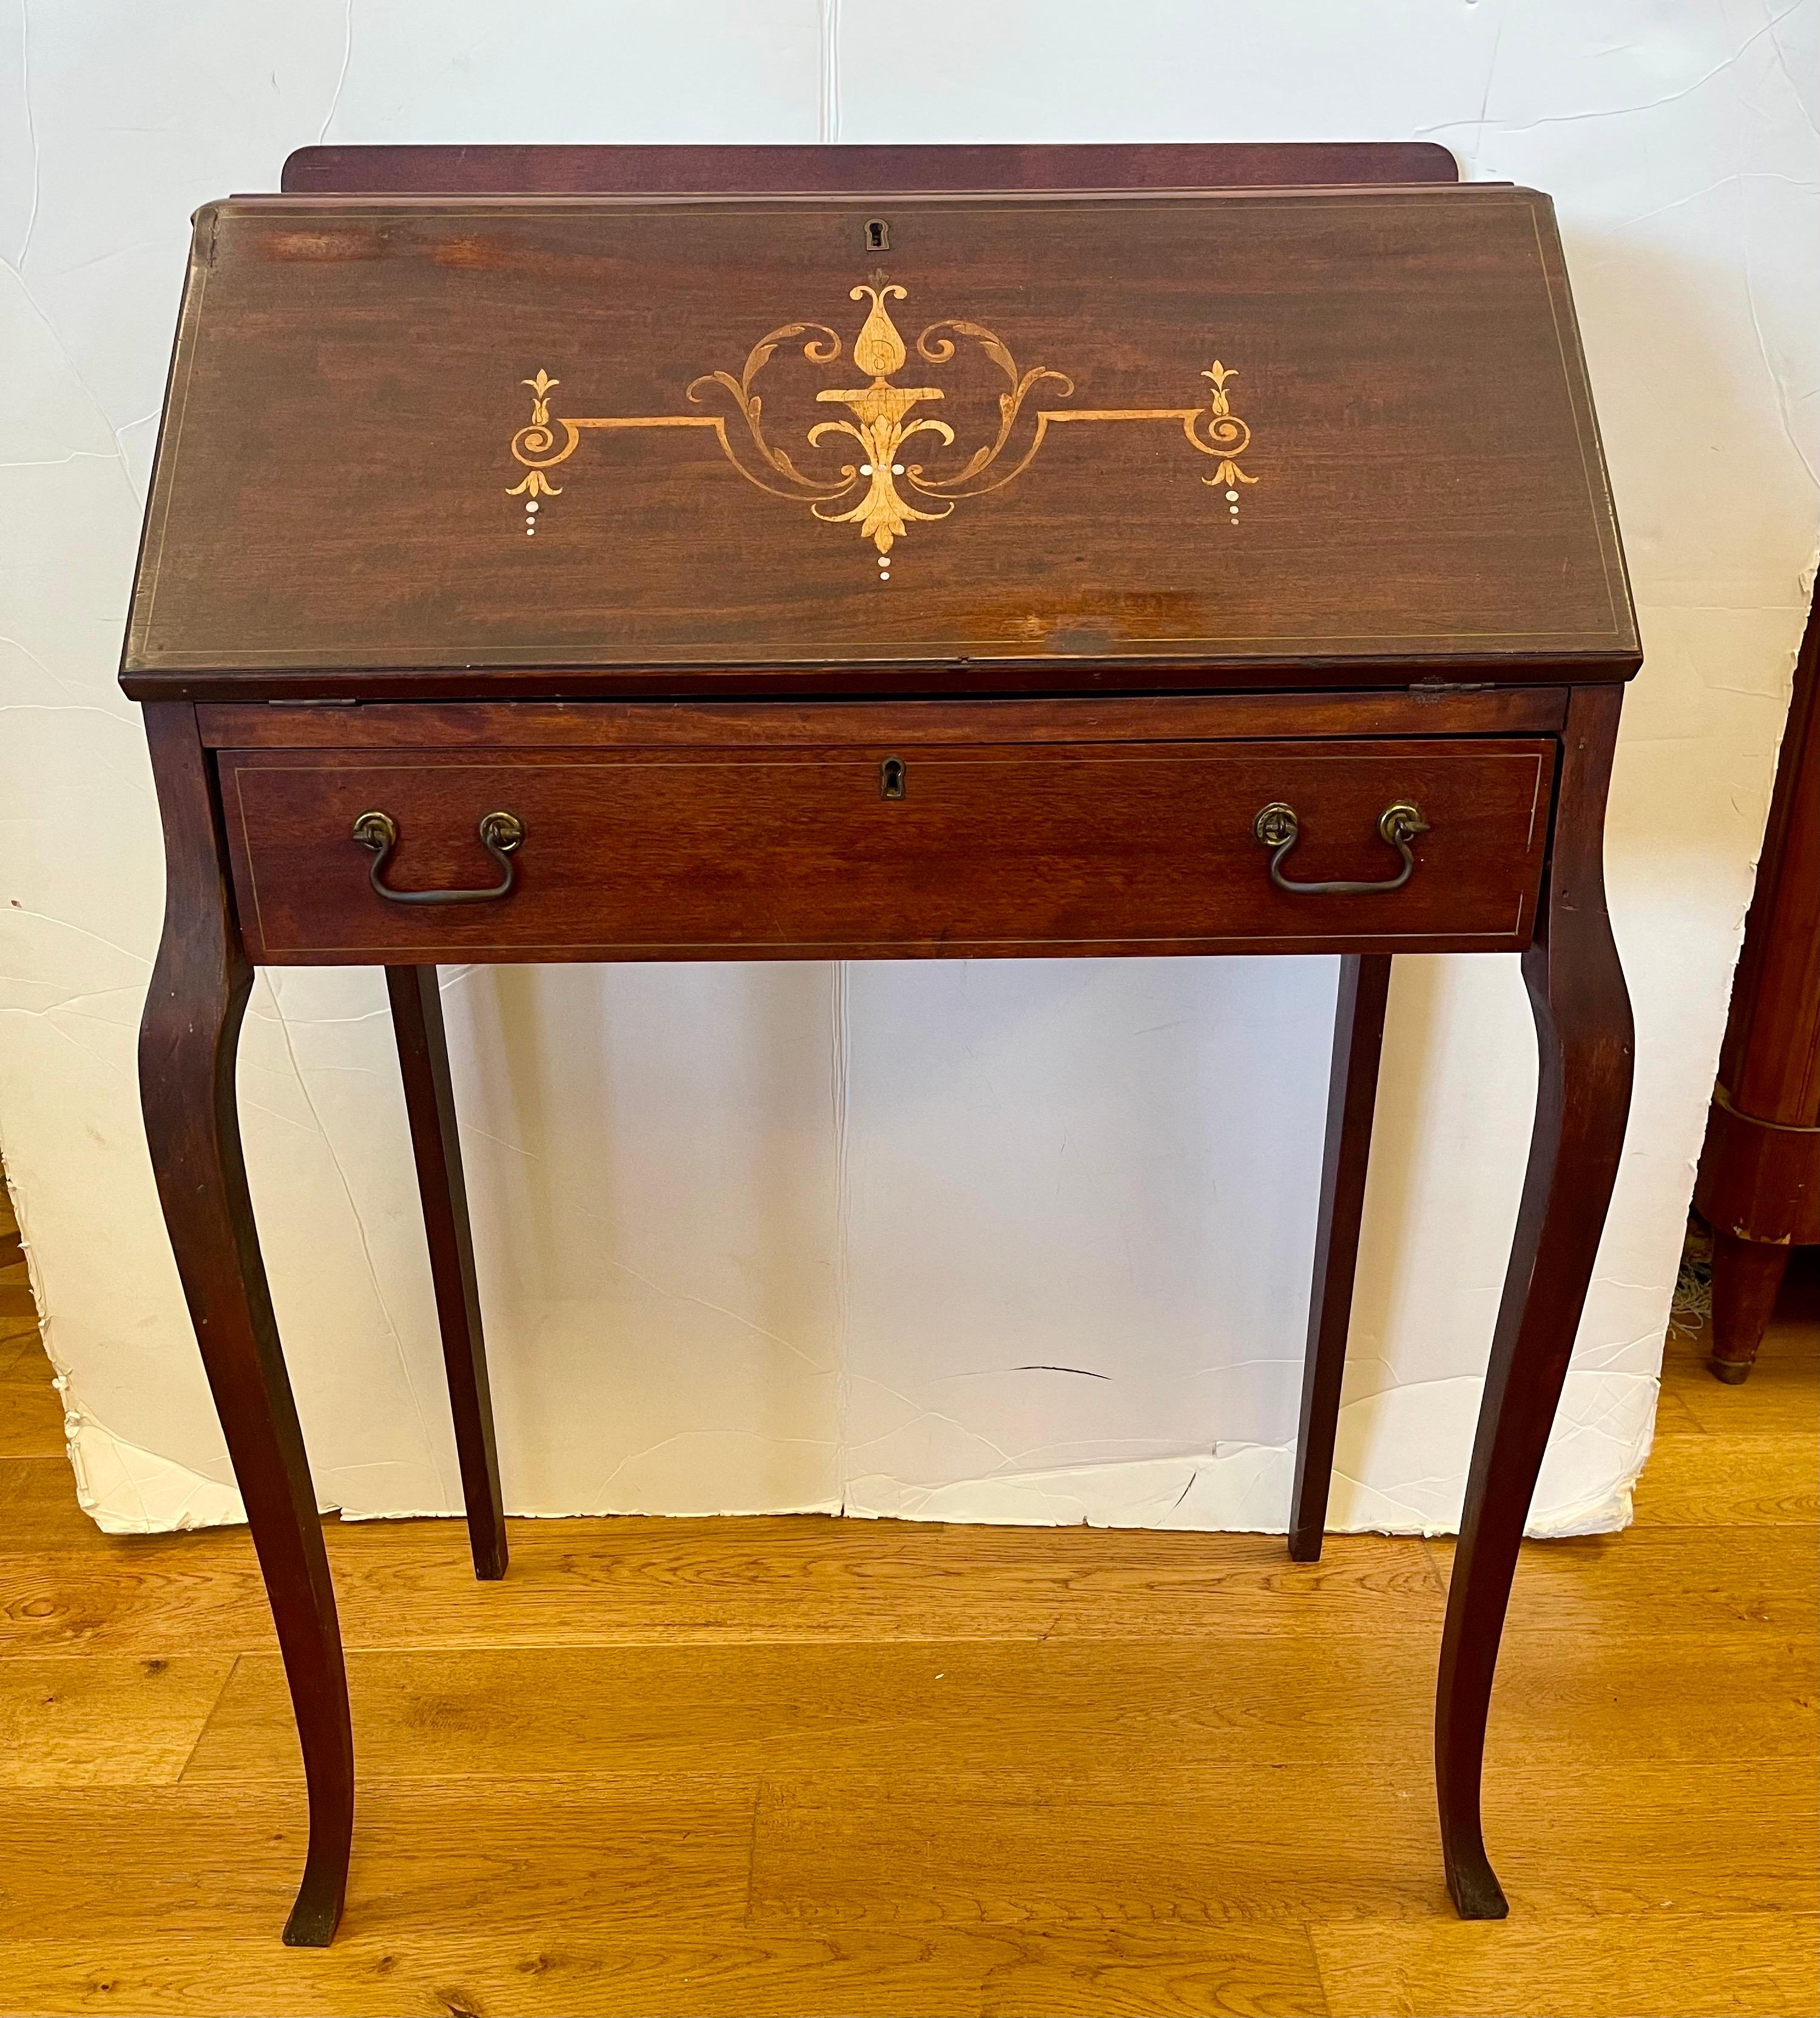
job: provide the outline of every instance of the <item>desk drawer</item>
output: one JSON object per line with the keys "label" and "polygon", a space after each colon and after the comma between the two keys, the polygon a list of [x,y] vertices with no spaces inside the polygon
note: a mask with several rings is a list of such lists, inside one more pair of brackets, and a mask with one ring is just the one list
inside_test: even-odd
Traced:
{"label": "desk drawer", "polygon": [[[817,957],[1355,950],[1516,950],[1529,942],[1547,837],[1555,745],[1547,739],[917,744],[881,740],[830,747],[220,750],[217,757],[241,920],[251,957],[265,964],[483,959]],[[1388,884],[1402,872],[1402,852],[1380,832],[1388,808],[1415,806],[1427,828],[1408,844],[1414,865],[1399,888],[1305,893],[1278,887],[1255,823],[1267,805],[1292,808],[1294,844],[1275,859],[1279,874],[1297,883]],[[387,888],[413,894],[512,887],[505,895],[434,903],[396,902],[374,888],[374,867]],[[512,815],[523,838],[490,855],[479,831],[489,813]],[[393,841],[376,863],[384,823],[356,841],[356,820],[383,813]]]}

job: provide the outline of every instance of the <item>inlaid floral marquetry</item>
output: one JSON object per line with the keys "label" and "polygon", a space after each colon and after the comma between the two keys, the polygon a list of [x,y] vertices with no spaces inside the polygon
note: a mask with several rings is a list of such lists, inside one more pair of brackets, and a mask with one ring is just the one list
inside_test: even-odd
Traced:
{"label": "inlaid floral marquetry", "polygon": [[1257,482],[1238,461],[1250,446],[1250,428],[1232,410],[1228,386],[1237,374],[1216,358],[1200,374],[1210,388],[1203,403],[1160,408],[1087,408],[1035,403],[1072,398],[1075,383],[1066,373],[1043,364],[1021,369],[1008,344],[982,324],[954,317],[931,322],[914,340],[916,359],[931,367],[950,364],[963,344],[974,346],[1001,378],[997,432],[950,464],[941,451],[961,449],[954,427],[928,409],[946,397],[940,385],[900,385],[910,356],[888,306],[907,299],[907,290],[876,272],[849,295],[870,306],[850,350],[854,374],[869,382],[818,390],[816,403],[845,410],[807,429],[803,464],[768,432],[758,380],[779,349],[799,342],[810,365],[833,368],[845,355],[841,335],[827,324],[794,320],[771,330],[754,345],[737,374],[722,368],[698,376],[686,389],[689,400],[711,411],[657,415],[552,417],[550,395],[561,382],[541,368],[523,382],[532,392],[531,420],[512,438],[511,454],[526,473],[506,494],[524,499],[525,533],[534,537],[543,501],[563,494],[548,474],[573,457],[586,431],[693,428],[711,429],[731,468],[760,491],[804,504],[823,523],[854,526],[876,551],[880,580],[889,580],[891,549],[912,523],[946,520],[962,501],[1008,486],[1031,465],[1053,425],[1084,423],[1167,423],[1179,425],[1189,447],[1217,465],[1202,483],[1224,492],[1228,523],[1237,525],[1241,486]]}

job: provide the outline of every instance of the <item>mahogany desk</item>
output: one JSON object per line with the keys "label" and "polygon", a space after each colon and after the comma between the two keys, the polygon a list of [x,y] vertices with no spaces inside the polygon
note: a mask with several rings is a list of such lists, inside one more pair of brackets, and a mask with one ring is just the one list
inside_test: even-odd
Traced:
{"label": "mahogany desk", "polygon": [[1458,183],[1438,148],[311,149],[291,159],[282,197],[233,199],[199,212],[121,676],[145,711],[166,837],[168,913],[140,1039],[146,1125],[180,1275],[271,1599],[306,1760],[311,1839],[288,1941],[329,1940],[344,1897],[354,1800],[351,1730],[333,1590],[248,1196],[235,1108],[234,1054],[254,964],[382,964],[396,1022],[477,1574],[500,1576],[507,1561],[480,1321],[434,967],[445,961],[1335,953],[1344,957],[1290,1547],[1319,1553],[1390,957],[1397,951],[1518,953],[1534,1007],[1542,1068],[1535,1131],[1474,1449],[1442,1648],[1435,1752],[1446,1876],[1463,1915],[1506,1911],[1480,1835],[1479,1778],[1493,1674],[1518,1547],[1610,1198],[1630,1096],[1630,1013],[1602,897],[1604,801],[1623,689],[1641,656],[1552,211],[1533,191]]}

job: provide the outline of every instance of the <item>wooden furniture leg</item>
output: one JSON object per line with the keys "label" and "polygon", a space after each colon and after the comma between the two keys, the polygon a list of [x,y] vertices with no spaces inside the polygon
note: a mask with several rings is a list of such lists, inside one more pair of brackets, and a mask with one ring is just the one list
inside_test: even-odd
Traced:
{"label": "wooden furniture leg", "polygon": [[308,1791],[309,1844],[302,1881],[283,1937],[289,1944],[321,1946],[331,1940],[343,1905],[352,1829],[354,1767],[346,1681],[333,1591],[302,1435],[276,1327],[247,1185],[237,1112],[234,1061],[252,975],[232,912],[211,779],[191,704],[159,701],[145,708],[167,853],[167,899],[163,933],[142,1022],[139,1055],[144,1119],[159,1194],[192,1321],[270,1600],[300,1737]]}
{"label": "wooden furniture leg", "polygon": [[503,1578],[508,1556],[470,1223],[436,967],[387,966],[385,972],[422,1202],[475,1571],[481,1580]]}
{"label": "wooden furniture leg", "polygon": [[1747,1240],[1714,1228],[1711,1260],[1712,1349],[1707,1363],[1715,1377],[1728,1384],[1741,1384],[1748,1376],[1771,1319],[1793,1249],[1790,1245]]}
{"label": "wooden furniture leg", "polygon": [[1342,1387],[1391,967],[1390,955],[1344,956],[1341,968],[1289,1543],[1292,1560],[1318,1561],[1322,1550]]}
{"label": "wooden furniture leg", "polygon": [[1575,689],[1563,731],[1558,801],[1536,935],[1522,963],[1537,1032],[1540,1068],[1536,1120],[1511,1256],[1493,1340],[1447,1605],[1438,1688],[1435,1762],[1448,1887],[1463,1919],[1502,1918],[1509,1909],[1482,1846],[1480,1786],[1486,1721],[1500,1641],[1523,1530],[1563,1385],[1618,1167],[1632,1086],[1633,1029],[1630,1001],[1606,913],[1602,868],[1602,818],[1623,692],[1611,687]]}
{"label": "wooden furniture leg", "polygon": [[1757,1356],[1793,1246],[1820,1242],[1820,592],[1815,595],[1796,662],[1793,690],[1757,878],[1734,985],[1694,1197],[1695,1207],[1713,1230],[1711,1373],[1728,1385],[1744,1382]]}

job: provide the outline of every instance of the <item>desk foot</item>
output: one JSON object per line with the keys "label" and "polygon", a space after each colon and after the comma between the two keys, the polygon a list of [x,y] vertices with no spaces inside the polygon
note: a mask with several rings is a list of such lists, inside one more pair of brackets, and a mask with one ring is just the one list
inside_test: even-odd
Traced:
{"label": "desk foot", "polygon": [[1634,1034],[1629,1000],[1607,917],[1602,880],[1602,816],[1622,689],[1614,687],[1574,689],[1565,727],[1554,832],[1536,936],[1522,964],[1538,1036],[1540,1071],[1535,1124],[1511,1256],[1494,1335],[1448,1598],[1437,1698],[1436,1767],[1442,1832],[1449,1887],[1464,1918],[1498,1917],[1507,1908],[1485,1856],[1481,1830],[1480,1785],[1487,1719],[1497,1655],[1523,1531],[1566,1374],[1618,1167],[1630,1095]]}
{"label": "desk foot", "polygon": [[1449,1867],[1447,1875],[1448,1887],[1459,1918],[1467,1920],[1496,1920],[1509,1916],[1508,1901],[1480,1846],[1475,1864]]}
{"label": "desk foot", "polygon": [[349,1843],[342,1843],[338,1857],[325,1853],[318,1858],[317,1835],[313,1825],[310,1852],[303,1879],[282,1935],[285,1946],[324,1948],[331,1944],[342,1913],[347,1875]]}
{"label": "desk foot", "polygon": [[191,704],[155,702],[144,709],[168,853],[165,927],[141,1023],[140,1079],[147,1138],[182,1286],[269,1597],[299,1734],[309,1797],[309,1841],[303,1884],[285,1939],[318,1946],[332,1937],[345,1891],[353,1823],[353,1765],[348,1694],[335,1603],[306,1456],[273,1315],[247,1184],[235,1098],[235,1056],[252,976],[232,917],[211,782]]}

